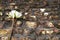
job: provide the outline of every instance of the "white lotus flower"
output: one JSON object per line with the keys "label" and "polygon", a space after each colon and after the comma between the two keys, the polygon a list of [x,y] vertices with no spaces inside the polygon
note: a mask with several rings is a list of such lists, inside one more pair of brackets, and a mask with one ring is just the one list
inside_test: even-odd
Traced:
{"label": "white lotus flower", "polygon": [[22,16],[22,12],[17,12],[16,10],[15,16],[16,14],[16,18],[18,18]]}
{"label": "white lotus flower", "polygon": [[14,13],[11,12],[10,11],[8,16],[14,18]]}
{"label": "white lotus flower", "polygon": [[42,13],[43,12],[46,10],[43,8],[40,9]]}
{"label": "white lotus flower", "polygon": [[11,10],[13,11],[9,12],[9,17],[15,18],[14,17],[18,18],[22,16],[22,12],[19,12],[15,10]]}

